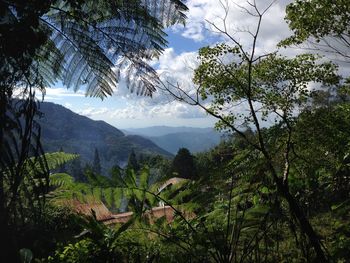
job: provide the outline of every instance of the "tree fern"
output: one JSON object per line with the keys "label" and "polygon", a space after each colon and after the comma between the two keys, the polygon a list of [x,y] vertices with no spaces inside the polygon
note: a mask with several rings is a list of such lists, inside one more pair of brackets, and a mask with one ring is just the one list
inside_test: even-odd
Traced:
{"label": "tree fern", "polygon": [[[119,1],[76,1],[54,0],[52,1],[0,1],[0,59],[2,63],[0,71],[0,229],[0,237],[14,236],[9,231],[8,225],[12,229],[29,219],[35,219],[35,205],[43,200],[42,195],[46,192],[48,185],[48,169],[45,158],[40,158],[43,152],[40,142],[40,128],[34,118],[38,111],[34,92],[40,90],[44,95],[46,88],[61,79],[67,86],[76,89],[85,86],[86,94],[103,98],[111,94],[116,87],[121,75],[121,69],[126,69],[130,88],[143,95],[151,95],[158,81],[157,73],[144,61],[159,54],[166,44],[164,37],[163,26],[184,20],[183,12],[187,8],[178,0],[163,0],[164,6],[161,19],[155,6],[158,1],[123,0]],[[0,259],[11,260],[18,251],[9,243],[0,255]],[[16,108],[11,105],[15,89],[20,89],[23,102],[22,106]],[[38,162],[40,167],[36,172],[27,173],[27,167],[38,168]],[[5,253],[11,253],[14,255],[9,256]],[[32,160],[27,159],[34,156]]]}
{"label": "tree fern", "polygon": [[[166,45],[165,34],[162,29],[178,22],[184,23],[186,7],[181,1],[175,0],[121,1],[117,3],[108,1],[84,1],[78,8],[65,1],[57,1],[56,5],[51,6],[50,11],[41,17],[41,26],[50,33],[51,39],[50,45],[42,46],[37,53],[40,63],[38,65],[43,78],[49,83],[56,79],[52,73],[56,73],[56,78],[61,78],[67,87],[76,90],[83,86],[89,96],[105,97],[112,94],[121,76],[121,70],[126,72],[125,76],[127,85],[131,91],[141,95],[150,96],[154,92],[159,80],[155,70],[147,64],[146,60],[160,55]],[[46,56],[51,52],[53,56]]]}
{"label": "tree fern", "polygon": [[[39,158],[46,161],[48,169],[51,170],[53,170],[66,163],[73,160],[73,159],[78,158],[79,155],[75,154],[71,154],[62,152],[54,152],[52,153],[46,153],[42,156],[38,157]],[[30,172],[30,167],[28,167],[28,172]],[[31,161],[34,158],[30,158]],[[40,169],[38,166],[37,169]]]}

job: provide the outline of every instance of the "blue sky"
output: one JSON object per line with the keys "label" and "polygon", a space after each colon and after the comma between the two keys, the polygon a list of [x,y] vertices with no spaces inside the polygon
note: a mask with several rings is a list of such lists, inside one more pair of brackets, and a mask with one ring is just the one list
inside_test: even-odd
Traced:
{"label": "blue sky", "polygon": [[[201,109],[174,101],[166,94],[159,92],[155,93],[154,98],[140,97],[130,93],[124,85],[119,86],[113,96],[102,101],[96,98],[89,98],[84,96],[84,91],[72,92],[58,83],[55,88],[47,89],[45,100],[63,105],[75,112],[89,117],[96,120],[103,120],[118,128],[132,128],[145,127],[157,125],[178,126],[209,127],[214,126],[215,120],[204,113]],[[189,8],[187,23],[185,27],[178,25],[167,30],[169,44],[160,59],[151,63],[165,79],[170,76],[172,80],[176,80],[186,90],[190,92],[195,88],[191,82],[193,70],[198,64],[197,57],[197,51],[201,47],[221,42],[229,42],[229,40],[216,32],[213,27],[206,21],[210,21],[219,27],[223,27],[222,19],[225,12],[224,7],[228,7],[227,26],[228,32],[238,38],[248,49],[251,42],[250,36],[240,31],[254,30],[256,23],[256,19],[248,15],[236,5],[231,5],[232,1],[218,0],[188,0],[187,4]],[[276,2],[264,19],[258,44],[257,52],[264,53],[274,50],[276,43],[289,35],[288,26],[283,20],[285,7],[290,1],[282,0]],[[257,0],[258,7],[264,8],[267,2],[266,0]],[[237,0],[236,3],[245,5],[246,1]]]}

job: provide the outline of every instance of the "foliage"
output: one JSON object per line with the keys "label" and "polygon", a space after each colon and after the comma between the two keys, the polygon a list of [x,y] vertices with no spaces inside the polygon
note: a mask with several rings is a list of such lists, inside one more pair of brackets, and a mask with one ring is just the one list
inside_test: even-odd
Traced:
{"label": "foliage", "polygon": [[75,159],[69,164],[68,169],[67,169],[70,174],[79,181],[84,182],[86,181],[86,178],[84,174],[84,171],[81,164],[81,158],[79,155],[79,157]]}
{"label": "foliage", "polygon": [[331,2],[326,0],[319,0],[301,1],[297,0],[289,4],[286,9],[286,16],[285,18],[293,34],[279,43],[279,46],[287,47],[293,45],[297,45],[309,50],[324,54],[336,62],[339,61],[348,62],[350,57],[349,52],[350,45],[349,30],[350,30],[349,23],[350,5],[348,1],[336,0]]}
{"label": "foliage", "polygon": [[95,149],[94,157],[93,166],[92,164],[92,169],[94,173],[101,174],[101,166],[99,154],[97,149]]}
{"label": "foliage", "polygon": [[172,165],[171,171],[175,177],[178,177],[190,179],[194,179],[196,174],[193,156],[191,154],[188,149],[184,148],[180,148],[177,153],[173,160]]}
{"label": "foliage", "polygon": [[[44,86],[49,86],[59,79],[63,80],[64,84],[77,90],[82,86],[86,86],[86,94],[101,97],[111,95],[112,91],[119,79],[121,67],[126,68],[128,85],[131,91],[136,90],[139,94],[151,95],[155,88],[158,78],[155,72],[144,60],[160,54],[166,44],[163,28],[178,22],[184,22],[185,16],[183,12],[187,10],[186,6],[180,1],[174,0],[165,0],[160,2],[153,1],[149,3],[140,1],[120,1],[113,3],[106,1],[80,1],[76,3],[69,1],[50,1],[43,5],[38,1],[23,3],[16,1],[5,2],[1,4],[2,13],[4,18],[1,29],[1,36],[3,45],[1,54],[9,72],[19,72],[16,65],[17,61],[26,61],[24,70],[29,70],[29,78],[36,73]],[[31,41],[23,42],[15,48],[10,47],[14,41],[24,32]],[[117,66],[117,74],[112,70],[112,66]]]}
{"label": "foliage", "polygon": [[[265,175],[269,173],[265,158],[242,138],[235,136],[208,152],[199,154],[206,161],[200,162],[198,155],[196,165],[199,172],[197,181],[185,181],[181,184],[172,186],[162,193],[157,193],[157,185],[149,186],[149,170],[143,169],[139,177],[130,169],[123,175],[118,168],[113,179],[91,177],[89,183],[99,190],[96,198],[103,201],[103,193],[112,179],[114,187],[123,189],[123,193],[128,197],[128,209],[134,212],[134,217],[127,224],[113,228],[104,226],[90,218],[82,224],[88,233],[57,248],[55,253],[48,259],[52,262],[111,262],[123,260],[130,262],[146,262],[152,260],[159,262],[281,262],[287,258],[293,258],[295,262],[311,262],[313,257],[312,249],[303,233],[298,231],[287,204],[279,195],[272,179]],[[321,158],[323,151],[318,147],[324,147],[331,151],[332,143],[342,143],[342,138],[348,137],[344,133],[348,129],[333,124],[341,124],[340,119],[329,117],[345,114],[343,105],[337,105],[331,108],[315,108],[311,114],[308,108],[297,119],[298,128],[293,137],[296,149],[304,157],[292,164],[298,166],[298,170],[291,169],[290,187],[301,203],[305,200],[315,205],[305,207],[315,228],[321,234],[326,237],[324,244],[334,259],[340,262],[347,258],[346,245],[350,239],[346,231],[349,214],[348,204],[339,204],[339,200],[348,200],[344,195],[335,196],[335,192],[324,183],[328,180],[323,176],[318,176],[317,169],[323,169],[318,162],[324,162],[324,168],[330,167],[325,161],[307,161],[318,153]],[[176,208],[174,221],[168,223],[164,217],[152,222],[142,215],[152,206],[156,206],[159,199]],[[335,127],[330,135],[335,137],[329,141],[321,132],[310,133],[309,137],[315,137],[306,142],[301,136],[310,130],[322,129],[313,114],[325,115],[320,119],[326,126]],[[66,189],[74,190],[67,185],[76,184],[69,175],[55,175],[51,180],[53,184],[63,186],[66,181]],[[310,174],[315,173],[315,178],[320,184],[301,184],[297,182],[300,171]],[[323,204],[319,206],[316,201],[312,201],[309,196],[312,191],[316,199],[326,196],[325,200],[336,202],[331,211]],[[283,133],[276,133],[280,126],[276,125],[263,132],[274,138],[271,143],[278,142]],[[333,152],[329,155],[341,157],[343,153]],[[247,131],[246,136],[256,136],[252,131]],[[332,158],[328,162],[334,164],[336,159]],[[330,169],[328,173],[333,174],[337,171]],[[90,195],[88,191],[80,194]],[[325,144],[318,143],[325,139]]]}
{"label": "foliage", "polygon": [[[208,113],[219,119],[218,127],[231,131],[231,136],[215,148],[193,156],[185,149],[181,149],[173,161],[173,170],[190,178],[161,190],[160,188],[170,169],[170,161],[157,157],[144,157],[131,153],[128,168],[124,170],[117,166],[113,167],[110,177],[101,176],[95,169],[85,168],[84,182],[65,173],[48,173],[67,161],[78,160],[76,155],[61,152],[42,155],[39,143],[20,131],[23,123],[28,133],[35,127],[30,119],[36,111],[32,99],[23,107],[22,111],[31,110],[30,114],[22,114],[26,120],[22,123],[7,121],[14,126],[0,128],[0,132],[13,129],[14,152],[18,155],[11,158],[10,144],[0,144],[5,157],[1,156],[1,186],[10,202],[0,202],[9,206],[5,209],[17,230],[5,233],[16,233],[13,251],[39,262],[271,262],[347,262],[349,258],[350,186],[349,150],[350,126],[347,82],[340,90],[334,89],[339,81],[334,64],[320,60],[317,55],[304,54],[289,58],[273,54],[255,56],[255,42],[259,32],[251,33],[254,39],[251,53],[245,51],[244,47],[232,38],[235,45],[221,44],[201,49],[199,55],[200,63],[193,80],[198,84],[198,94],[212,102],[209,109],[200,101],[192,100],[193,104],[202,106]],[[324,0],[297,1],[289,6],[288,19],[294,19],[290,24],[300,42],[309,37],[340,36],[347,30],[342,13],[335,15],[335,11],[342,3],[346,12],[347,3],[337,1],[333,5]],[[90,216],[78,216],[62,206],[68,200],[77,199],[82,202],[101,201],[116,213],[124,203],[133,214],[127,223],[108,226],[98,221],[93,210]],[[67,19],[67,33],[78,28],[68,26],[75,18],[88,17],[77,26],[87,30],[93,18],[109,18],[112,13],[88,13],[88,8],[113,5],[102,1],[95,3],[86,2],[80,7],[71,2],[59,7],[73,12],[54,19]],[[175,211],[172,218],[150,218],[150,209],[163,204]],[[313,7],[329,15],[324,19],[308,8]],[[30,9],[17,13],[28,23]],[[248,113],[236,114],[237,105],[247,107]],[[272,117],[275,123],[264,129],[264,121]],[[62,11],[54,9],[42,22]],[[259,28],[263,13],[256,8]],[[326,24],[333,14],[337,19],[334,24]],[[29,46],[20,46],[24,51],[37,52]],[[310,91],[309,84],[318,84],[318,90]],[[0,134],[0,143],[11,142]],[[16,135],[23,141],[16,149]],[[27,33],[36,37],[35,26]],[[45,13],[48,6],[43,6],[38,12]],[[13,115],[17,110],[7,107]],[[141,10],[123,6],[137,12]],[[35,60],[24,61],[31,65]],[[44,205],[43,199],[51,201]],[[28,4],[36,6],[35,1]],[[27,158],[32,151],[33,157]],[[97,20],[96,28],[101,21]]]}
{"label": "foliage", "polygon": [[45,200],[44,195],[48,190],[48,182],[47,173],[48,169],[55,169],[60,165],[77,157],[76,155],[59,152],[57,153],[52,153],[34,157],[28,158],[24,160],[19,159],[20,163],[15,163],[12,167],[8,167],[2,171],[2,190],[6,193],[5,198],[6,223],[13,238],[12,245],[16,250],[20,243],[28,237],[29,240],[31,228],[35,228],[37,224],[41,221],[44,215],[44,202]]}
{"label": "foliage", "polygon": [[140,169],[136,156],[134,149],[132,149],[130,154],[129,155],[127,167],[127,169],[131,169],[135,171],[136,172]]}
{"label": "foliage", "polygon": [[[228,108],[234,103],[251,100],[251,102],[262,106],[261,112],[263,120],[270,114],[277,115],[279,114],[289,118],[292,114],[295,107],[306,102],[309,94],[307,87],[308,83],[313,82],[319,82],[325,85],[329,85],[336,84],[339,79],[335,73],[336,65],[327,62],[323,63],[317,62],[317,56],[309,54],[303,54],[291,59],[273,54],[255,62],[251,67],[244,63],[244,55],[238,47],[232,47],[222,44],[212,47],[202,48],[199,53],[201,63],[195,72],[194,82],[200,85],[200,92],[204,100],[209,96],[213,96],[210,111],[221,116],[224,120],[219,121],[218,126],[224,128],[237,122],[250,123],[254,122],[252,114],[247,114],[241,113],[237,114],[232,110],[226,111],[222,110]],[[222,58],[230,55],[238,59],[232,59],[230,63],[222,64]],[[250,74],[251,79],[251,83],[246,82]]]}
{"label": "foliage", "polygon": [[160,155],[142,155],[141,153],[139,163],[141,167],[146,166],[150,167],[150,183],[154,183],[160,181],[170,174],[171,164],[171,160]]}
{"label": "foliage", "polygon": [[[326,262],[326,256],[320,240],[297,200],[290,191],[289,184],[289,178],[291,170],[293,142],[292,137],[294,125],[294,115],[297,109],[306,103],[310,95],[308,85],[318,83],[324,86],[330,86],[338,84],[340,79],[336,72],[336,66],[332,63],[319,61],[317,56],[309,54],[304,54],[291,58],[283,57],[275,53],[263,55],[256,55],[256,45],[263,17],[267,9],[260,12],[254,2],[255,14],[248,12],[249,14],[258,18],[256,32],[249,32],[252,37],[251,45],[247,50],[234,36],[230,36],[226,29],[221,32],[229,36],[234,45],[218,44],[213,47],[202,48],[199,52],[199,65],[195,72],[194,83],[198,85],[198,93],[204,100],[210,98],[210,107],[206,106],[200,100],[187,95],[179,98],[188,98],[190,104],[199,105],[208,113],[218,119],[217,128],[226,129],[240,136],[255,149],[259,151],[265,161],[268,173],[264,176],[272,178],[277,189],[281,196],[288,204],[292,214],[303,234],[307,236],[314,249],[317,260]],[[262,128],[264,122],[269,116],[278,124],[271,131],[276,134],[271,137],[271,133]],[[248,137],[239,127],[251,125],[256,129],[256,136]],[[237,106],[242,105],[247,108],[247,112],[237,111]]]}
{"label": "foliage", "polygon": [[[40,128],[35,119],[38,114],[35,92],[40,91],[44,97],[46,87],[51,86],[59,79],[68,87],[72,87],[76,90],[84,86],[87,95],[103,98],[111,94],[119,79],[123,69],[126,73],[127,87],[139,94],[150,96],[159,80],[157,74],[145,61],[161,53],[166,44],[163,27],[184,21],[187,8],[182,2],[177,0],[144,2],[140,1],[59,1],[15,1],[0,1],[0,59],[2,63],[0,71],[0,218],[0,237],[13,236],[10,229],[17,229],[17,222],[13,222],[18,216],[17,208],[21,206],[18,197],[23,193],[28,201],[20,211],[23,221],[35,219],[32,213],[34,202],[41,202],[40,196],[46,193],[48,185],[48,170],[43,161],[42,168],[33,178],[23,173],[22,165],[24,161],[33,156],[36,158],[44,153],[40,143]],[[18,249],[15,244],[9,244],[0,255],[4,259],[15,259]],[[13,91],[18,91],[24,100],[20,106],[14,106]],[[37,178],[44,179],[45,184],[36,185]],[[29,188],[23,184],[26,181],[30,181]],[[112,69],[115,65],[117,73]],[[32,209],[26,209],[29,204]],[[7,182],[3,181],[7,176]]]}
{"label": "foliage", "polygon": [[[337,39],[343,44],[349,47],[347,43],[349,28],[348,20],[350,11],[350,5],[347,1],[339,0],[330,2],[325,0],[299,1],[299,0],[288,5],[286,10],[287,14],[286,19],[289,24],[290,29],[293,31],[294,35],[288,38],[282,42],[282,45],[299,44],[305,41],[309,38],[313,37],[317,43],[325,37],[329,37]],[[336,44],[332,44],[336,49]]]}

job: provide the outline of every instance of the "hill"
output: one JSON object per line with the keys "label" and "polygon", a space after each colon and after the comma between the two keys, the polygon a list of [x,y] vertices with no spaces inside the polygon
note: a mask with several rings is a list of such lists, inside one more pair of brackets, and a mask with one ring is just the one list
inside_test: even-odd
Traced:
{"label": "hill", "polygon": [[172,156],[170,153],[162,149],[150,140],[137,135],[125,135],[122,131],[103,121],[98,121],[92,120],[84,116],[79,115],[64,107],[53,103],[45,102],[40,105],[40,109],[44,116],[39,120],[42,130],[42,140],[45,151],[49,152],[56,151],[62,148],[65,152],[76,153],[80,154],[83,162],[93,162],[95,147],[99,152],[101,162],[101,166],[108,169],[114,165],[118,165],[123,166],[127,161],[129,155],[132,149],[138,154],[159,154],[168,157]]}
{"label": "hill", "polygon": [[147,137],[148,139],[152,140],[155,144],[169,152],[176,154],[179,148],[183,147],[188,149],[193,153],[207,150],[213,147],[219,143],[221,139],[222,135],[218,132],[211,128],[180,127],[158,126],[153,126],[151,127],[135,129],[128,129],[124,132],[131,134],[136,134]]}
{"label": "hill", "polygon": [[135,134],[148,137],[157,137],[166,135],[170,134],[183,133],[206,133],[215,131],[214,129],[209,127],[207,128],[200,128],[192,127],[180,126],[176,127],[168,126],[149,126],[151,127],[139,128],[129,128],[122,131],[126,133],[127,134]]}

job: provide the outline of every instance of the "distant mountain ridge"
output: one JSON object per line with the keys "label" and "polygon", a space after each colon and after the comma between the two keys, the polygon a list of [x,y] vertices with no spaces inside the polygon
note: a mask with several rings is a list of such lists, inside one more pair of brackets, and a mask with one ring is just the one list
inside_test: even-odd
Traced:
{"label": "distant mountain ridge", "polygon": [[98,150],[101,161],[101,166],[108,169],[114,165],[118,165],[123,166],[127,161],[129,154],[133,150],[138,154],[159,154],[170,158],[171,154],[158,146],[150,140],[137,135],[125,135],[122,131],[103,121],[98,121],[92,120],[87,117],[79,115],[60,105],[47,102],[40,103],[40,110],[44,115],[39,121],[42,131],[42,143],[46,152],[57,151],[62,148],[64,152],[76,153],[80,154],[83,162],[93,162],[95,148]]}
{"label": "distant mountain ridge", "polygon": [[191,127],[185,126],[179,126],[175,127],[171,126],[149,126],[151,127],[139,128],[131,128],[123,129],[123,133],[124,132],[128,134],[135,134],[143,136],[152,137],[164,136],[165,135],[179,133],[200,133],[217,132],[212,128],[208,127],[204,128]]}
{"label": "distant mountain ridge", "polygon": [[137,134],[146,137],[151,140],[160,147],[171,153],[176,154],[179,149],[183,147],[189,149],[193,153],[204,151],[209,149],[215,146],[220,142],[222,135],[213,128],[180,127],[158,126],[151,126],[153,127],[141,128],[134,128],[126,129],[125,132],[131,134]]}

